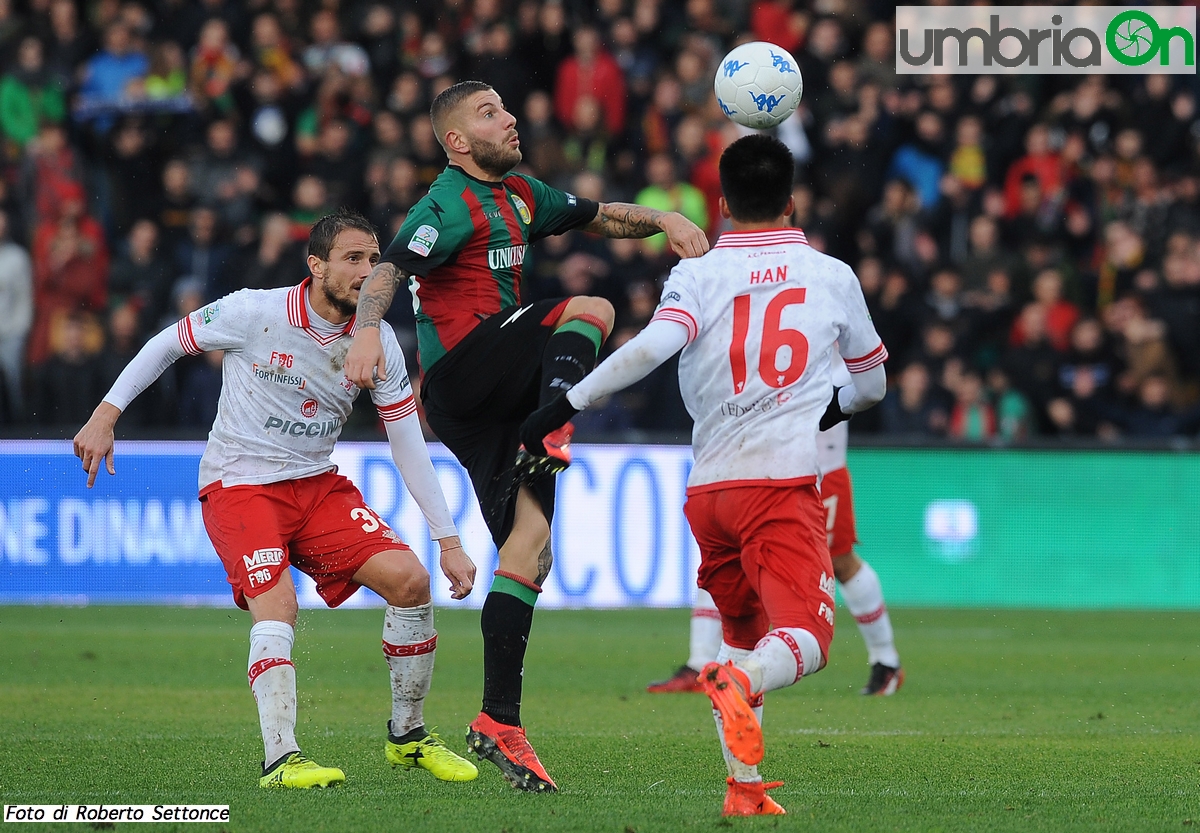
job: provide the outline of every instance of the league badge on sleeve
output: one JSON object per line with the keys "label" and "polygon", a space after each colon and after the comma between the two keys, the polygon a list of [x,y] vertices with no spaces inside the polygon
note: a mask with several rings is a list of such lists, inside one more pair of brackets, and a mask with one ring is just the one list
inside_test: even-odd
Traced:
{"label": "league badge on sleeve", "polygon": [[206,306],[190,314],[191,323],[195,327],[200,327],[213,322],[220,315],[220,304],[218,302]]}
{"label": "league badge on sleeve", "polygon": [[519,215],[521,220],[525,225],[529,225],[532,220],[532,215],[526,203],[516,194],[510,194],[510,197]]}
{"label": "league badge on sleeve", "polygon": [[416,231],[407,246],[408,249],[423,257],[428,257],[439,236],[438,230],[429,225],[421,225]]}

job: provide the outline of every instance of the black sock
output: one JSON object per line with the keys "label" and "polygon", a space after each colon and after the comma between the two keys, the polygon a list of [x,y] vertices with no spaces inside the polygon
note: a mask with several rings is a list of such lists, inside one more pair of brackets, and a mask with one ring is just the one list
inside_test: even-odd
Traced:
{"label": "black sock", "polygon": [[[483,605],[481,619],[484,659],[484,687],[482,711],[496,721],[507,725],[520,726],[520,709],[523,663],[534,612],[534,604],[503,590],[497,590],[496,584],[516,583],[498,576]],[[536,595],[532,589],[527,589],[529,595]]]}
{"label": "black sock", "polygon": [[595,365],[602,334],[599,327],[587,321],[573,319],[554,332],[548,341],[543,355],[542,370],[542,388],[540,392],[539,407],[543,406],[578,383]]}
{"label": "black sock", "polygon": [[388,738],[390,742],[400,744],[411,742],[424,739],[428,733],[424,724],[415,727],[401,736],[396,736],[391,733],[391,720],[388,723]]}

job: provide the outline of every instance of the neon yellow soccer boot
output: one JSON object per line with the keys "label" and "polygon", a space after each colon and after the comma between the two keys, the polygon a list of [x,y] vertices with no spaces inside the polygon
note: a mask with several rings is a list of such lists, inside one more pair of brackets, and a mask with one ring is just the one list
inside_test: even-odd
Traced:
{"label": "neon yellow soccer boot", "polygon": [[385,748],[385,758],[394,767],[402,767],[407,770],[418,768],[426,770],[439,780],[457,782],[474,780],[478,776],[478,771],[474,764],[449,750],[437,734],[424,731],[422,726],[423,736],[413,740],[405,741],[391,733],[391,724],[389,720],[388,739]]}
{"label": "neon yellow soccer boot", "polygon": [[332,786],[345,781],[345,774],[341,769],[333,767],[324,767],[307,758],[299,752],[292,752],[277,761],[268,768],[264,766],[264,773],[259,782],[261,788],[288,788],[301,789]]}

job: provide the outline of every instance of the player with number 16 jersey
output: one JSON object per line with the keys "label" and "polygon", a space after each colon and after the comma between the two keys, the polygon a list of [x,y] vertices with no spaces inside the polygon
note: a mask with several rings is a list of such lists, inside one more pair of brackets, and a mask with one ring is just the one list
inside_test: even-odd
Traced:
{"label": "player with number 16 jersey", "polygon": [[[534,412],[519,429],[526,450],[541,453],[539,439],[595,401],[637,381],[682,348],[679,371],[681,393],[693,420],[694,466],[689,477],[685,513],[701,551],[698,585],[711,594],[721,616],[723,639],[717,661],[704,666],[699,679],[713,703],[729,773],[726,815],[782,814],[756,770],[764,750],[758,717],[764,692],[787,686],[825,666],[834,626],[834,581],[820,493],[817,433],[880,400],[884,395],[886,350],[872,324],[858,280],[848,266],[809,247],[802,230],[785,227],[795,207],[789,191],[794,167],[789,150],[775,139],[760,134],[744,137],[730,145],[720,158],[721,211],[734,225],[707,254],[675,265],[650,324],[568,392]],[[835,389],[829,372],[834,345],[846,359],[851,383]]]}

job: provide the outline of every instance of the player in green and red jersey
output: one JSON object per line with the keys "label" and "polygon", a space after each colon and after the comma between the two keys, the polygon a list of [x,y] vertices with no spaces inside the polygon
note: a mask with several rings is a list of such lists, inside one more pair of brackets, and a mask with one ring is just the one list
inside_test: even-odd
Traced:
{"label": "player in green and red jersey", "polygon": [[[368,390],[387,377],[378,324],[402,281],[410,286],[416,314],[423,403],[430,426],[468,471],[499,554],[499,567],[480,616],[484,645],[484,708],[468,730],[467,743],[480,757],[493,761],[516,788],[534,791],[557,790],[527,740],[520,719],[522,668],[536,598],[551,567],[550,529],[554,500],[554,473],[515,480],[519,425],[533,410],[576,384],[594,365],[599,348],[612,328],[614,311],[608,300],[592,297],[553,299],[522,306],[519,291],[527,245],[541,238],[577,229],[610,237],[644,238],[664,231],[673,250],[681,257],[699,256],[709,249],[703,230],[680,215],[622,203],[595,203],[553,188],[531,177],[510,173],[522,159],[515,120],[489,85],[469,80],[446,89],[431,104],[431,121],[451,163],[413,209],[360,292],[356,335],[343,367],[348,380]],[[567,460],[568,429],[546,439]]]}

